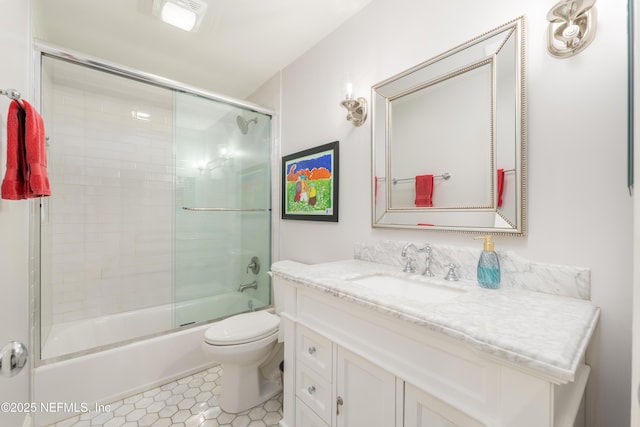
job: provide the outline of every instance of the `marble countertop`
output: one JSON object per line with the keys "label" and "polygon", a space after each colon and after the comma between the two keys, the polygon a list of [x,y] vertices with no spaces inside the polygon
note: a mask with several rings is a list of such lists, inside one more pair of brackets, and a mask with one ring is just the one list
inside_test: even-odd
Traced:
{"label": "marble countertop", "polygon": [[[398,267],[359,260],[346,260],[335,262],[309,265],[291,261],[280,261],[273,264],[271,269],[274,275],[306,287],[312,288],[402,320],[434,330],[467,343],[482,352],[522,365],[551,377],[559,383],[572,381],[597,323],[600,309],[587,300],[513,288],[486,289],[479,287],[475,281],[462,280],[454,282],[403,273]],[[400,277],[410,276],[418,281],[466,290],[454,299],[439,303],[432,303],[399,293],[390,293],[388,289],[381,290],[351,279],[372,274],[385,274]]]}

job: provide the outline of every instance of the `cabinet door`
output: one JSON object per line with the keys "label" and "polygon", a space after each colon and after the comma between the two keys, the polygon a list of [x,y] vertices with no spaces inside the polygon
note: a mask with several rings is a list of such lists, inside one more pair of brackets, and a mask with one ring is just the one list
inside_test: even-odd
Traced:
{"label": "cabinet door", "polygon": [[335,409],[336,419],[335,427],[352,427],[356,426],[379,427],[389,427],[395,425],[396,391],[395,376],[366,360],[342,348],[337,347],[336,396]]}
{"label": "cabinet door", "polygon": [[319,416],[304,403],[301,400],[297,399],[296,410],[296,420],[295,427],[329,427]]}
{"label": "cabinet door", "polygon": [[404,427],[481,427],[485,425],[428,394],[405,382],[404,400],[405,402]]}

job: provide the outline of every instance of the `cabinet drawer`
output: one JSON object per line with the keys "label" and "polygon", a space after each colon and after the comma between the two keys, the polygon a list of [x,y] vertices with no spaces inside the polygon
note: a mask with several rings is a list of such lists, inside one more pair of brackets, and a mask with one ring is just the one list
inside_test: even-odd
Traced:
{"label": "cabinet drawer", "polygon": [[330,426],[326,423],[317,415],[305,404],[299,399],[296,399],[296,427],[328,427]]}
{"label": "cabinet drawer", "polygon": [[296,396],[316,413],[319,417],[327,423],[330,423],[331,418],[332,398],[332,384],[321,377],[312,369],[311,369],[304,363],[297,363],[296,372]]}
{"label": "cabinet drawer", "polygon": [[302,361],[318,373],[325,380],[331,382],[332,374],[332,362],[333,358],[332,347],[332,342],[304,327],[298,325],[296,342],[297,348],[297,360]]}

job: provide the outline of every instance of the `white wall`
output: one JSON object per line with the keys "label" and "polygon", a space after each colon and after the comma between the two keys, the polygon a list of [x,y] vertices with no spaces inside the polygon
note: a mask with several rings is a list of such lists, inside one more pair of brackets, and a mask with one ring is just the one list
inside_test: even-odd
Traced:
{"label": "white wall", "polygon": [[509,249],[535,261],[590,267],[592,271],[592,301],[603,309],[600,323],[587,356],[593,368],[586,399],[588,426],[629,426],[632,254],[632,201],[626,187],[627,59],[626,0],[597,2],[598,27],[595,41],[582,53],[569,59],[555,59],[546,52],[546,14],[555,1],[543,2],[512,0],[438,2],[431,0],[373,1],[367,8],[282,71],[282,155],[336,140],[340,140],[340,210],[338,223],[317,223],[305,221],[280,221],[280,258],[312,263],[351,258],[354,241],[394,239],[475,246],[469,235],[423,231],[372,229],[370,223],[370,119],[358,129],[345,120],[346,111],[339,105],[345,80],[352,80],[354,96],[370,97],[370,86],[516,17],[526,15],[528,150],[528,236],[524,238],[496,237],[496,249]]}

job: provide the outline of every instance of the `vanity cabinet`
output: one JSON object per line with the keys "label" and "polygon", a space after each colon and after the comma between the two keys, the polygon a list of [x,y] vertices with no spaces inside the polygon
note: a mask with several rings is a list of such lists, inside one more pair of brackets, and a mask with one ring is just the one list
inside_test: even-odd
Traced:
{"label": "vanity cabinet", "polygon": [[564,381],[519,363],[477,350],[462,339],[456,339],[432,329],[332,293],[274,275],[274,286],[281,300],[281,328],[284,335],[285,361],[282,427],[430,427],[435,426],[494,427],[573,427],[590,368],[582,363],[576,372],[574,381]]}
{"label": "vanity cabinet", "polygon": [[396,380],[395,376],[354,353],[340,346],[302,326],[298,326],[296,344],[297,348],[295,364],[296,368],[296,426],[307,427],[346,426],[388,427],[395,425],[396,399]]}

